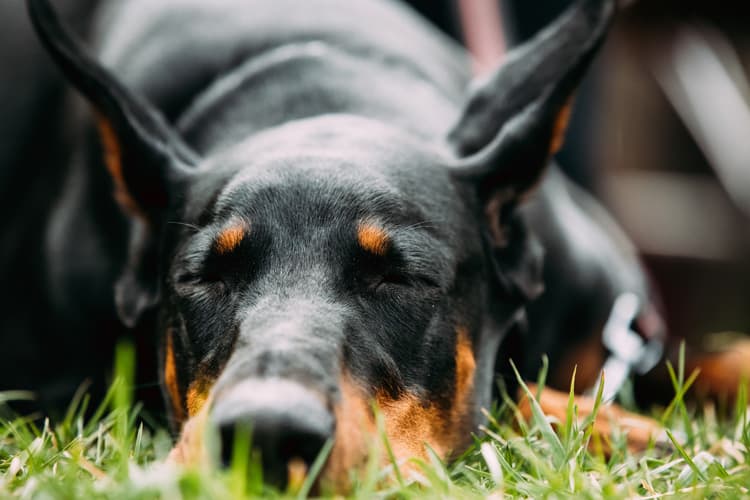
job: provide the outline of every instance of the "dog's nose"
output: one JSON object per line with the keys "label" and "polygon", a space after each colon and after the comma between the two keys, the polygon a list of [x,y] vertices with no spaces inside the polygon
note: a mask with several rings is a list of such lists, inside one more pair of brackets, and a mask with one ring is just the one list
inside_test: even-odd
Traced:
{"label": "dog's nose", "polygon": [[222,459],[225,465],[229,464],[234,454],[234,447],[238,441],[238,433],[242,430],[249,433],[252,449],[260,452],[264,476],[264,481],[282,488],[287,484],[289,466],[293,463],[304,463],[308,470],[328,440],[333,437],[334,423],[333,415],[327,409],[321,396],[297,383],[280,380],[249,380],[219,394],[212,412],[212,421],[219,431]]}

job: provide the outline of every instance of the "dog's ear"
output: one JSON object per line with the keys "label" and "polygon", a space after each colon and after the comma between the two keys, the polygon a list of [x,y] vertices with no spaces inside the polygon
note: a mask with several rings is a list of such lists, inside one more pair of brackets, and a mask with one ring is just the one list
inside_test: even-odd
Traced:
{"label": "dog's ear", "polygon": [[116,286],[115,297],[120,318],[129,326],[134,325],[143,311],[158,299],[157,263],[159,231],[168,210],[175,202],[198,159],[156,109],[139,96],[131,92],[105,68],[91,57],[63,25],[47,0],[28,0],[27,4],[31,19],[39,38],[68,81],[80,92],[93,108],[105,155],[105,162],[112,177],[116,199],[133,221],[128,261],[125,271]]}
{"label": "dog's ear", "polygon": [[477,185],[479,194],[490,211],[499,211],[509,202],[515,202],[539,180],[550,157],[561,147],[575,90],[605,36],[615,10],[615,0],[579,0],[553,23],[529,41],[510,52],[504,65],[483,81],[475,83],[464,111],[458,122],[450,131],[447,140],[450,148],[456,157],[455,176]]}
{"label": "dog's ear", "polygon": [[540,178],[551,156],[561,147],[575,90],[604,38],[615,11],[615,0],[579,0],[553,23],[528,42],[509,52],[506,63],[485,80],[474,85],[464,112],[447,137],[448,145],[454,156],[453,176],[476,190],[485,219],[487,232],[501,279],[514,295],[527,300],[541,292],[541,253],[532,240],[514,241],[524,235],[517,234],[513,208]]}
{"label": "dog's ear", "polygon": [[117,199],[129,213],[155,219],[169,203],[171,185],[178,184],[180,175],[185,173],[185,167],[196,161],[195,156],[157,111],[144,100],[127,89],[106,69],[91,57],[63,25],[47,0],[28,0],[29,13],[39,38],[68,81],[82,94],[93,107],[106,156],[106,162],[114,181]]}

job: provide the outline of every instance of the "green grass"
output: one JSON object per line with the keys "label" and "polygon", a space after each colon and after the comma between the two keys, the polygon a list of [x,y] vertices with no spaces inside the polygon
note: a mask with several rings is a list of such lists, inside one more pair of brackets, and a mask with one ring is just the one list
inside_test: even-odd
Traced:
{"label": "green grass", "polygon": [[[553,427],[536,407],[531,422],[517,422],[513,405],[508,402],[488,413],[486,433],[473,447],[451,465],[446,465],[434,456],[419,465],[420,479],[416,483],[398,474],[398,468],[381,469],[375,456],[356,483],[352,496],[362,498],[384,497],[497,498],[508,496],[528,498],[658,498],[674,496],[681,498],[750,498],[750,426],[747,421],[747,400],[743,397],[725,419],[718,418],[712,408],[691,409],[681,398],[692,379],[680,368],[671,371],[677,396],[671,405],[656,414],[668,427],[671,446],[655,446],[644,454],[628,453],[624,434],[615,434],[610,457],[597,453],[590,418],[578,422],[571,397],[566,420]],[[89,400],[83,393],[74,399],[66,416],[56,423],[33,416],[0,418],[0,498],[231,498],[267,495],[301,498],[309,492],[314,473],[295,491],[277,492],[263,485],[256,460],[247,452],[227,470],[181,468],[164,462],[172,444],[166,431],[146,425],[131,398],[133,362],[131,349],[124,347],[118,350],[115,381],[103,403],[85,420]],[[0,394],[0,416],[5,401],[26,396],[19,393]],[[250,449],[247,440],[235,450]]]}

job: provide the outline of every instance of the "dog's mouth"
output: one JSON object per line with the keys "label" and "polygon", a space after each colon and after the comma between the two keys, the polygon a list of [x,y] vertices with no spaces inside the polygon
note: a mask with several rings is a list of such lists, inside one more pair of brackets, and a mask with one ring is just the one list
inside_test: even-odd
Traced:
{"label": "dog's mouth", "polygon": [[454,384],[440,397],[407,387],[395,394],[369,387],[345,370],[327,383],[298,377],[243,375],[240,369],[228,370],[206,391],[188,391],[188,401],[203,403],[187,405],[191,418],[184,424],[180,439],[172,454],[174,460],[189,464],[202,463],[228,465],[238,458],[256,460],[254,470],[262,470],[264,482],[285,490],[313,477],[322,486],[337,492],[347,491],[371,465],[386,466],[395,461],[399,471],[408,476],[416,470],[410,458],[429,459],[428,447],[443,459],[450,458],[454,452],[460,452],[469,444],[473,422],[472,403],[476,363],[465,333],[459,332],[456,348]]}
{"label": "dog's mouth", "polygon": [[411,478],[414,457],[427,458],[427,445],[443,458],[447,458],[456,446],[456,442],[449,442],[447,438],[461,434],[458,430],[449,428],[445,417],[432,407],[419,403],[411,396],[398,400],[367,396],[365,391],[350,377],[341,377],[338,398],[333,403],[320,394],[295,381],[249,379],[229,388],[214,391],[203,408],[185,423],[179,440],[169,457],[174,461],[188,465],[217,465],[226,467],[243,458],[240,454],[248,453],[254,465],[261,464],[264,483],[285,491],[293,491],[305,484],[314,491],[346,492],[358,481],[373,462],[382,468],[395,461],[401,474]]}
{"label": "dog's mouth", "polygon": [[248,453],[247,459],[261,465],[264,483],[277,487],[281,491],[297,490],[306,482],[314,481],[314,488],[319,489],[322,485],[340,491],[349,487],[351,479],[366,461],[368,447],[367,437],[375,434],[375,425],[371,407],[353,384],[347,383],[341,388],[341,395],[334,405],[321,394],[297,382],[280,379],[249,379],[230,387],[212,392],[204,406],[185,423],[178,441],[170,455],[170,460],[188,465],[217,465],[227,468],[240,458],[239,454]]}

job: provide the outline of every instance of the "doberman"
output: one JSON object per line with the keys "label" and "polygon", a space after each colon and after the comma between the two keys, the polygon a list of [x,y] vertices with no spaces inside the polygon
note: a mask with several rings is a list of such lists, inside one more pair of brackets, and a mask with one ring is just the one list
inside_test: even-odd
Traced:
{"label": "doberman", "polygon": [[[372,402],[379,408],[396,458],[424,455],[425,443],[446,459],[465,449],[496,394],[497,377],[513,383],[508,360],[515,359],[525,377],[535,377],[543,352],[549,356],[551,384],[564,388],[576,363],[580,389],[593,386],[608,353],[603,335],[617,299],[625,294],[636,306],[624,322],[627,332],[649,342],[662,342],[663,327],[652,307],[648,283],[633,249],[596,201],[569,182],[550,160],[562,143],[575,89],[603,40],[616,8],[614,0],[580,0],[528,43],[514,50],[495,74],[472,84],[467,55],[407,8],[392,1],[276,0],[191,0],[106,2],[98,8],[90,53],[70,34],[46,0],[27,0],[29,11],[40,40],[67,80],[85,99],[94,113],[68,112],[60,133],[67,152],[58,168],[61,186],[43,224],[43,276],[38,287],[59,335],[77,335],[82,349],[117,330],[117,323],[157,334],[160,381],[170,420],[184,443],[199,441],[198,420],[217,428],[228,456],[237,424],[251,422],[254,446],[261,449],[266,477],[282,483],[292,458],[309,464],[329,439],[335,440],[324,475],[338,485],[366,459],[368,435],[375,430]],[[174,451],[178,459],[189,456],[185,446]]]}

